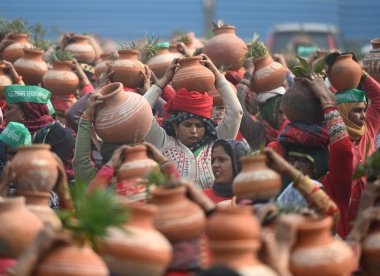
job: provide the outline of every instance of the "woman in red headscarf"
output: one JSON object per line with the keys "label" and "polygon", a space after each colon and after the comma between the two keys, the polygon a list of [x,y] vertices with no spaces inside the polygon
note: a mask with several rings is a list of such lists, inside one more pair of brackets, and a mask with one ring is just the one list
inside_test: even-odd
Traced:
{"label": "woman in red headscarf", "polygon": [[[202,94],[196,91],[189,91],[184,88],[177,91],[174,98],[165,105],[166,116],[161,128],[153,116],[152,127],[146,136],[145,140],[160,149],[165,157],[173,161],[177,169],[182,176],[197,183],[202,189],[206,189],[212,186],[214,179],[211,166],[211,153],[212,147],[217,139],[234,139],[238,131],[242,115],[242,109],[238,100],[229,83],[206,55],[202,55],[204,59],[200,62],[212,71],[216,79],[215,86],[221,95],[223,99],[226,111],[223,119],[217,127],[214,124],[211,119],[213,100],[207,93]],[[149,102],[153,108],[153,106],[173,77],[175,72],[179,65],[176,59],[162,78],[146,92],[144,96]]]}

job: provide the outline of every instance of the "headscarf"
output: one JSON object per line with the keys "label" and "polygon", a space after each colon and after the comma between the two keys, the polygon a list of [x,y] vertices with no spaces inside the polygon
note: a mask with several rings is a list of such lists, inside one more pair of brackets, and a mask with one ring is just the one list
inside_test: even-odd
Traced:
{"label": "headscarf", "polygon": [[[248,150],[244,145],[244,144],[238,141],[231,139],[218,139],[215,143],[212,149],[212,152],[216,146],[222,146],[231,159],[232,170],[233,174],[233,178],[235,178],[237,174],[241,171],[241,164],[239,160],[243,156],[247,154]],[[232,187],[232,183],[228,183],[226,184],[214,184],[212,187],[213,191],[218,195],[224,197],[233,197]]]}
{"label": "headscarf", "polygon": [[197,150],[205,145],[209,142],[217,139],[217,135],[216,131],[215,124],[212,120],[193,114],[179,111],[174,114],[167,120],[163,120],[162,126],[165,130],[168,135],[175,137],[175,131],[173,127],[173,123],[178,124],[186,120],[192,119],[196,119],[200,120],[203,124],[206,130],[204,136],[201,141],[191,146],[188,146],[191,151],[193,152]]}
{"label": "headscarf", "polygon": [[322,123],[321,125],[315,124],[306,123],[298,122],[291,122],[284,127],[278,137],[279,143],[286,148],[290,145],[297,145],[307,147],[313,147],[326,148],[329,142],[329,138],[327,129]]}
{"label": "headscarf", "polygon": [[45,126],[54,121],[49,112],[48,104],[51,94],[48,90],[37,86],[31,86],[11,85],[9,86],[5,86],[5,95],[7,104],[18,104],[22,110],[24,114],[24,120],[20,123],[23,123],[28,130],[33,134],[40,129]]}
{"label": "headscarf", "polygon": [[76,101],[75,97],[72,95],[70,96],[51,96],[51,102],[55,110],[59,110],[64,112],[65,113]]}
{"label": "headscarf", "polygon": [[217,139],[217,135],[215,125],[212,121],[211,118],[213,102],[213,98],[206,93],[200,93],[196,91],[189,91],[185,88],[181,88],[176,92],[175,97],[165,104],[165,118],[162,125],[168,135],[175,137],[175,132],[172,124],[174,123],[178,124],[186,120],[194,118],[199,120],[203,123],[206,130],[204,136],[200,142],[189,147],[192,152],[198,150],[209,142]]}
{"label": "headscarf", "polygon": [[342,92],[336,93],[337,108],[340,113],[345,124],[350,137],[355,141],[360,139],[366,132],[367,128],[366,124],[359,126],[355,124],[350,120],[348,116],[351,109],[355,107],[358,103],[362,102],[366,102],[365,96],[365,92],[362,90],[356,89],[353,89]]}
{"label": "headscarf", "polygon": [[225,78],[231,83],[235,86],[237,86],[243,78],[244,74],[245,73],[241,70],[227,70],[225,74]]}
{"label": "headscarf", "polygon": [[265,135],[268,141],[273,141],[277,140],[278,132],[278,130],[280,126],[278,118],[280,113],[279,109],[281,104],[282,95],[278,95],[269,99],[263,104],[261,105],[260,110],[261,117],[263,121],[263,124]]}

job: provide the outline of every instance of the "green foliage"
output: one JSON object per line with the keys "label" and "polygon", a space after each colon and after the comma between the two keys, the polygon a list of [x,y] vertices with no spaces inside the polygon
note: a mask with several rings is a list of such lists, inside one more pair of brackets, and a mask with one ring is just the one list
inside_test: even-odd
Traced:
{"label": "green foliage", "polygon": [[366,157],[364,163],[358,164],[356,168],[355,167],[355,172],[353,178],[356,179],[366,176],[367,176],[370,181],[377,179],[380,179],[380,152],[378,151],[374,152],[371,156],[368,157],[369,145],[368,143],[367,148]]}
{"label": "green foliage", "polygon": [[32,27],[27,28],[27,22],[24,20],[20,18],[16,18],[16,19],[9,21],[8,22],[6,26],[6,32],[9,33],[29,33],[32,28]]}
{"label": "green foliage", "polygon": [[226,25],[223,20],[218,20],[216,24],[214,21],[211,21],[214,28],[214,29],[219,28]]}
{"label": "green foliage", "polygon": [[169,183],[169,179],[167,175],[163,173],[159,170],[154,170],[155,169],[152,170],[144,176],[144,180],[141,183],[146,186],[147,196],[148,201],[150,201],[151,195],[151,191],[153,187],[160,186],[167,186],[171,183]]}
{"label": "green foliage", "polygon": [[219,69],[218,67],[219,70],[222,74],[229,70],[229,67],[231,66],[221,65]]}
{"label": "green foliage", "polygon": [[96,247],[96,241],[105,238],[109,227],[122,227],[128,220],[129,214],[125,207],[121,203],[112,190],[104,190],[100,188],[96,188],[91,192],[87,192],[87,186],[85,183],[77,182],[71,187],[70,191],[74,206],[74,210],[59,210],[58,215],[62,222],[64,229],[68,230],[72,235],[73,239],[81,245],[84,245],[86,242],[90,242],[94,249]]}
{"label": "green foliage", "polygon": [[244,57],[244,61],[246,59],[252,58],[255,59],[261,57],[265,55],[269,52],[265,44],[260,40],[259,39],[259,35],[255,33],[251,41],[248,45],[248,50]]}
{"label": "green foliage", "polygon": [[325,66],[325,62],[324,59],[321,59],[317,62],[313,64],[310,63],[305,59],[301,57],[297,56],[298,62],[299,60],[299,65],[296,65],[291,68],[291,70],[295,76],[300,77],[307,77],[314,73],[320,74],[324,75]]}
{"label": "green foliage", "polygon": [[44,38],[47,32],[45,28],[39,23],[36,23],[31,29],[31,41],[35,48],[46,51],[52,46],[52,43]]}
{"label": "green foliage", "polygon": [[54,51],[50,57],[49,59],[50,63],[52,61],[69,61],[74,60],[74,55],[71,53],[63,49],[59,49],[55,51]]}
{"label": "green foliage", "polygon": [[130,41],[132,42],[121,42],[119,43],[120,47],[120,50],[141,50],[141,47],[134,41]]}
{"label": "green foliage", "polygon": [[142,50],[142,55],[141,59],[143,63],[146,63],[149,59],[153,57],[159,53],[160,47],[158,47],[158,44],[160,39],[161,38],[152,36],[148,38],[146,36],[144,45],[141,50]]}

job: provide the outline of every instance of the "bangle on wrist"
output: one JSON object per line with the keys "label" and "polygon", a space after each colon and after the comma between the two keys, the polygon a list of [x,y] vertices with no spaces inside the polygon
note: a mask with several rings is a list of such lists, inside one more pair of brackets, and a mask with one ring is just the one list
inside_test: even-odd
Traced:
{"label": "bangle on wrist", "polygon": [[362,73],[360,81],[361,81],[365,80],[368,76],[369,74],[365,71],[363,69]]}
{"label": "bangle on wrist", "polygon": [[159,85],[158,83],[155,83],[156,86],[162,90],[160,91],[164,91],[164,88]]}
{"label": "bangle on wrist", "polygon": [[94,119],[92,119],[86,115],[84,114],[83,113],[81,117],[86,120],[91,122],[92,124],[93,120]]}
{"label": "bangle on wrist", "polygon": [[16,84],[17,83],[18,84],[21,80],[22,82],[22,76],[16,75],[18,76],[14,76],[14,80]]}

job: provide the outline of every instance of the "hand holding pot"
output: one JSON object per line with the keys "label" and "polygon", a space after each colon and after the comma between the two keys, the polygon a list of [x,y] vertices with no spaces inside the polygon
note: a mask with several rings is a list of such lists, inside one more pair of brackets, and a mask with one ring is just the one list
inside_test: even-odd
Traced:
{"label": "hand holding pot", "polygon": [[249,58],[245,60],[243,64],[243,67],[247,73],[248,73],[252,76],[253,73],[255,69],[255,64],[254,66],[253,58]]}
{"label": "hand holding pot", "polygon": [[115,72],[111,70],[111,64],[110,62],[106,64],[107,69],[103,72],[95,82],[95,87],[97,88],[101,88],[110,82],[110,78],[114,73]]}
{"label": "hand holding pot", "polygon": [[167,161],[167,158],[162,154],[160,150],[159,150],[153,145],[147,142],[142,143],[147,147],[148,155],[148,156],[154,160],[158,163],[161,164]]}
{"label": "hand holding pot", "polygon": [[157,83],[157,85],[163,89],[171,82],[175,73],[179,68],[180,65],[178,63],[179,59],[177,58],[175,58],[168,68],[165,74]]}
{"label": "hand holding pot", "polygon": [[319,99],[323,108],[331,107],[336,105],[335,101],[335,97],[327,88],[321,75],[319,74],[314,74],[314,73],[309,77],[304,79],[304,80],[309,86],[315,97]]}
{"label": "hand holding pot", "polygon": [[206,67],[214,74],[216,80],[219,76],[223,75],[222,74],[214,64],[209,57],[204,54],[199,55],[204,59],[199,62]]}
{"label": "hand holding pot", "polygon": [[86,109],[83,115],[87,118],[92,121],[94,118],[96,110],[97,105],[98,105],[104,102],[104,100],[100,97],[102,97],[101,94],[95,92],[95,93],[92,94],[88,100]]}
{"label": "hand holding pot", "polygon": [[22,81],[22,77],[20,76],[19,75],[11,62],[4,60],[1,62],[6,65],[6,69],[8,70],[10,76],[11,76],[13,83],[23,85],[25,84]]}
{"label": "hand holding pot", "polygon": [[125,157],[124,154],[124,150],[129,147],[127,145],[123,145],[121,146],[115,150],[111,158],[107,163],[107,165],[115,169],[116,170],[118,170],[122,163]]}
{"label": "hand holding pot", "polygon": [[146,65],[144,65],[144,71],[146,72],[140,72],[141,76],[142,74],[143,82],[143,86],[140,88],[139,86],[137,89],[139,92],[139,94],[144,95],[146,91],[150,88],[151,84],[152,72],[150,68]]}
{"label": "hand holding pot", "polygon": [[86,86],[86,85],[90,84],[90,82],[87,76],[80,65],[77,60],[74,59],[73,62],[72,68],[74,72],[75,72],[78,77],[80,82],[79,86],[82,87]]}
{"label": "hand holding pot", "polygon": [[178,42],[176,43],[178,51],[183,55],[186,56],[190,56],[190,53],[188,49],[184,43],[182,42]]}

